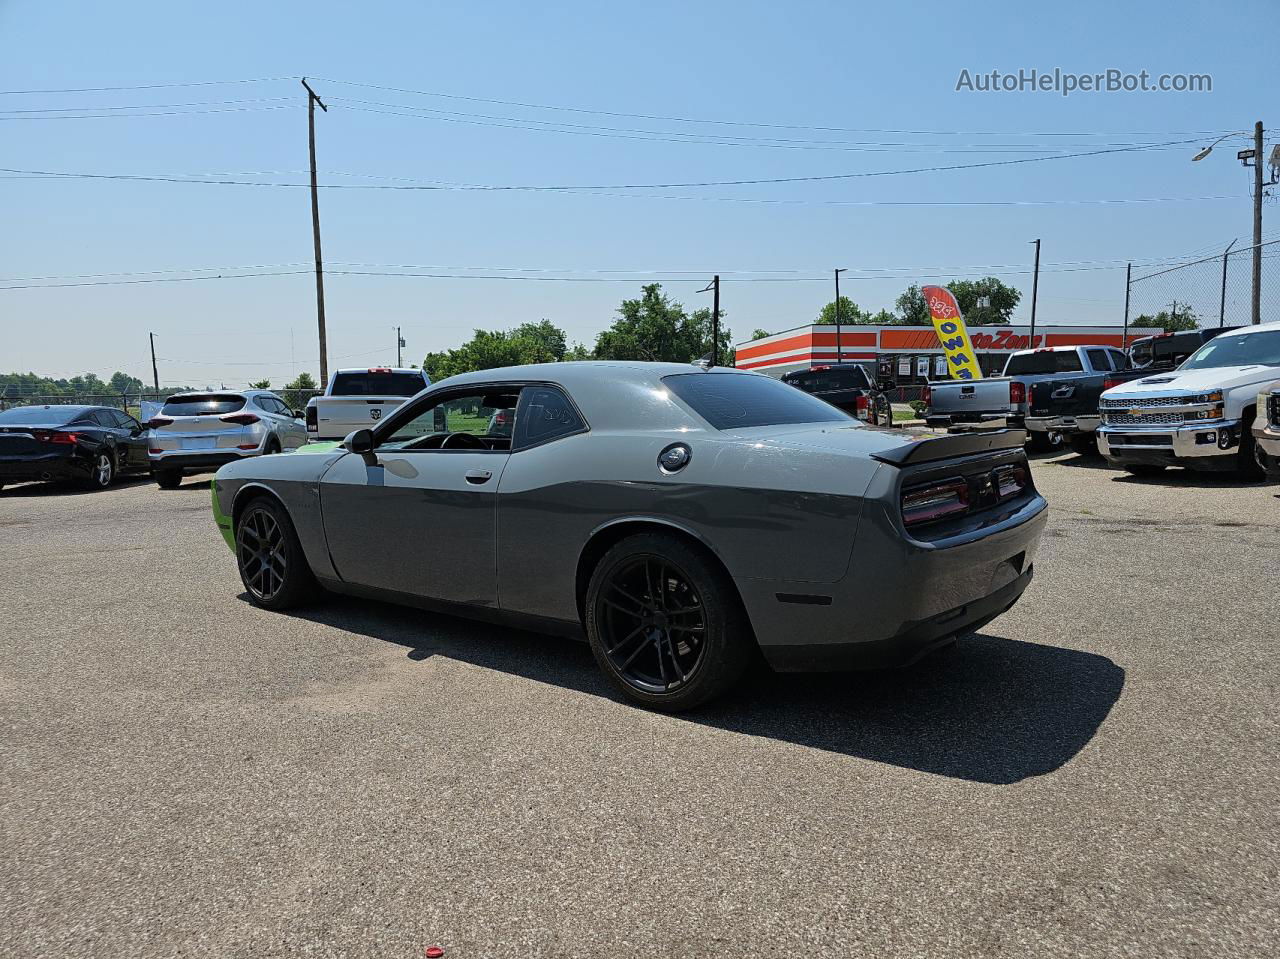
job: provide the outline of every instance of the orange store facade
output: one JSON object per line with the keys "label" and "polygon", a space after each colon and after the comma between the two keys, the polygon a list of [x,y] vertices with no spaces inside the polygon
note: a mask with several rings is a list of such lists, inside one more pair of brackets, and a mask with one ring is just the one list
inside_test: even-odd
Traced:
{"label": "orange store facade", "polygon": [[[942,347],[932,327],[876,326],[844,326],[840,334],[839,355],[843,361],[874,364],[881,379],[891,379],[902,385],[921,384],[927,381],[949,378]],[[735,366],[779,377],[793,371],[834,364],[839,360],[834,326],[813,324],[737,345]],[[987,326],[970,328],[970,337],[985,375],[999,375],[1009,354],[1021,349],[1077,345],[1106,345],[1121,348],[1125,345],[1122,331],[1113,327],[1037,326],[1034,341],[1027,326]],[[1148,331],[1129,335],[1130,344]]]}

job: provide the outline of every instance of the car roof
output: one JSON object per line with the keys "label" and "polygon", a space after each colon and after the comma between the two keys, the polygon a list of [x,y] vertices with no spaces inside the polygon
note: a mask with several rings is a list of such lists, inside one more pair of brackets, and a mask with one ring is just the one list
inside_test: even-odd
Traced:
{"label": "car roof", "polygon": [[1235,337],[1247,335],[1254,332],[1275,331],[1280,330],[1280,321],[1253,325],[1243,326],[1233,330],[1221,334],[1217,339],[1223,339],[1229,337]]}
{"label": "car roof", "polygon": [[624,380],[637,383],[650,383],[667,375],[703,372],[713,374],[762,375],[729,367],[703,368],[695,364],[631,361],[573,361],[556,363],[534,364],[497,368],[460,374],[434,382],[432,389],[503,380],[551,381],[570,386],[575,383],[598,382],[603,379]]}
{"label": "car roof", "polygon": [[357,368],[342,368],[334,370],[334,374],[344,374],[378,372],[404,373],[422,375],[424,371],[420,369],[410,368],[384,367],[361,367]]}

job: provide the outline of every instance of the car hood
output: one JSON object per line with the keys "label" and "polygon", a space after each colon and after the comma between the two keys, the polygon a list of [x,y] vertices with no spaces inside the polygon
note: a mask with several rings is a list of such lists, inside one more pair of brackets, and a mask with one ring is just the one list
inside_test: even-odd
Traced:
{"label": "car hood", "polygon": [[1280,368],[1260,365],[1237,367],[1223,367],[1182,372],[1174,371],[1150,376],[1114,387],[1102,395],[1109,399],[1190,393],[1201,393],[1217,389],[1231,389],[1236,387],[1268,383],[1280,376]]}

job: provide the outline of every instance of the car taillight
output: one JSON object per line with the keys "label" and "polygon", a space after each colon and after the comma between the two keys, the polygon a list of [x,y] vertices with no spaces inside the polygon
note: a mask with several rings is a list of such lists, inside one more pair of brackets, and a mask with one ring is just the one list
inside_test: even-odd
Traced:
{"label": "car taillight", "polygon": [[1026,400],[1026,389],[1023,383],[1015,381],[1011,381],[1009,385],[1009,403],[1012,405],[1023,404]]}
{"label": "car taillight", "polygon": [[147,428],[152,428],[152,429],[171,425],[174,421],[172,418],[163,416],[156,416],[152,418],[145,424]]}
{"label": "car taillight", "polygon": [[865,395],[859,395],[855,401],[856,416],[860,419],[866,420],[868,418],[869,402],[869,397]]}
{"label": "car taillight", "polygon": [[1026,488],[1028,477],[1027,470],[1021,466],[1005,466],[996,470],[997,495],[999,500],[1004,500],[1017,495]]}
{"label": "car taillight", "polygon": [[256,414],[243,412],[228,414],[219,417],[221,421],[241,425],[249,425],[259,422],[260,418]]}
{"label": "car taillight", "polygon": [[312,432],[318,432],[318,428],[317,411],[316,407],[309,405],[305,410],[306,430]]}
{"label": "car taillight", "polygon": [[62,445],[73,445],[80,439],[79,434],[72,432],[65,432],[38,430],[33,430],[32,434],[38,441]]}
{"label": "car taillight", "polygon": [[931,392],[932,394],[931,386],[925,385],[922,390],[921,396],[921,400],[925,405],[926,407],[931,406]]}
{"label": "car taillight", "polygon": [[1123,381],[1116,378],[1104,378],[1103,385],[1103,389],[1104,391],[1120,385]]}
{"label": "car taillight", "polygon": [[963,480],[958,478],[904,490],[902,497],[902,513],[904,524],[909,527],[922,525],[967,512],[969,507],[969,485]]}

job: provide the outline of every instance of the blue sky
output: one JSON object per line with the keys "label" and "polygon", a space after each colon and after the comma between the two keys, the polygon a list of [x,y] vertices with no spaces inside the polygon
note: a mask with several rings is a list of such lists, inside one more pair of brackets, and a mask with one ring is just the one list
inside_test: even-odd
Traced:
{"label": "blue sky", "polygon": [[[870,310],[889,305],[909,282],[974,272],[998,274],[1029,294],[1031,277],[984,264],[1030,264],[1032,238],[1043,238],[1040,322],[1119,323],[1123,305],[1124,267],[1065,271],[1065,264],[1156,260],[1221,245],[1251,229],[1248,181],[1229,142],[1200,164],[1188,162],[1209,131],[1249,128],[1278,90],[1270,60],[1280,12],[1273,2],[1029,5],[657,2],[644,4],[194,3],[63,4],[0,0],[0,89],[11,91],[311,76],[332,109],[318,118],[319,162],[325,182],[606,185],[815,176],[1024,158],[1032,148],[1086,151],[1114,143],[1193,139],[1171,148],[962,171],[744,187],[584,193],[481,191],[326,190],[321,197],[326,261],[332,264],[426,265],[493,276],[494,268],[549,271],[530,275],[596,277],[609,270],[654,271],[686,306],[705,303],[695,291],[720,270],[728,324],[739,334],[806,323],[831,296],[829,283],[735,281],[745,271],[799,271],[771,276],[817,276],[847,266],[842,289]],[[306,274],[229,280],[0,291],[0,367],[56,375],[124,370],[150,380],[147,331],[156,332],[162,382],[239,383],[265,375],[279,385],[296,370],[317,370],[313,279]],[[0,179],[0,286],[31,278],[259,265],[305,270],[312,254],[307,190],[146,182]],[[307,164],[305,100],[297,80],[128,91],[0,96],[0,110],[101,110],[105,107],[223,103],[176,109],[180,116],[0,121],[0,166],[10,169],[121,174],[276,174],[245,178],[297,183]],[[403,326],[408,360],[464,340],[471,331],[547,317],[587,344],[642,282],[502,281],[334,275],[326,282],[331,366],[394,360],[394,325]],[[1053,68],[1082,73],[1114,69],[1212,74],[1213,93],[956,93],[958,73]],[[837,128],[844,132],[682,123],[405,94],[334,81],[617,113]],[[1230,199],[1122,205],[860,206],[863,202],[1106,200],[1222,196]],[[747,138],[725,143],[666,142],[675,133]],[[910,268],[883,279],[857,279],[855,270]],[[961,132],[953,137],[870,132],[903,130]],[[760,137],[802,141],[765,148]]]}

